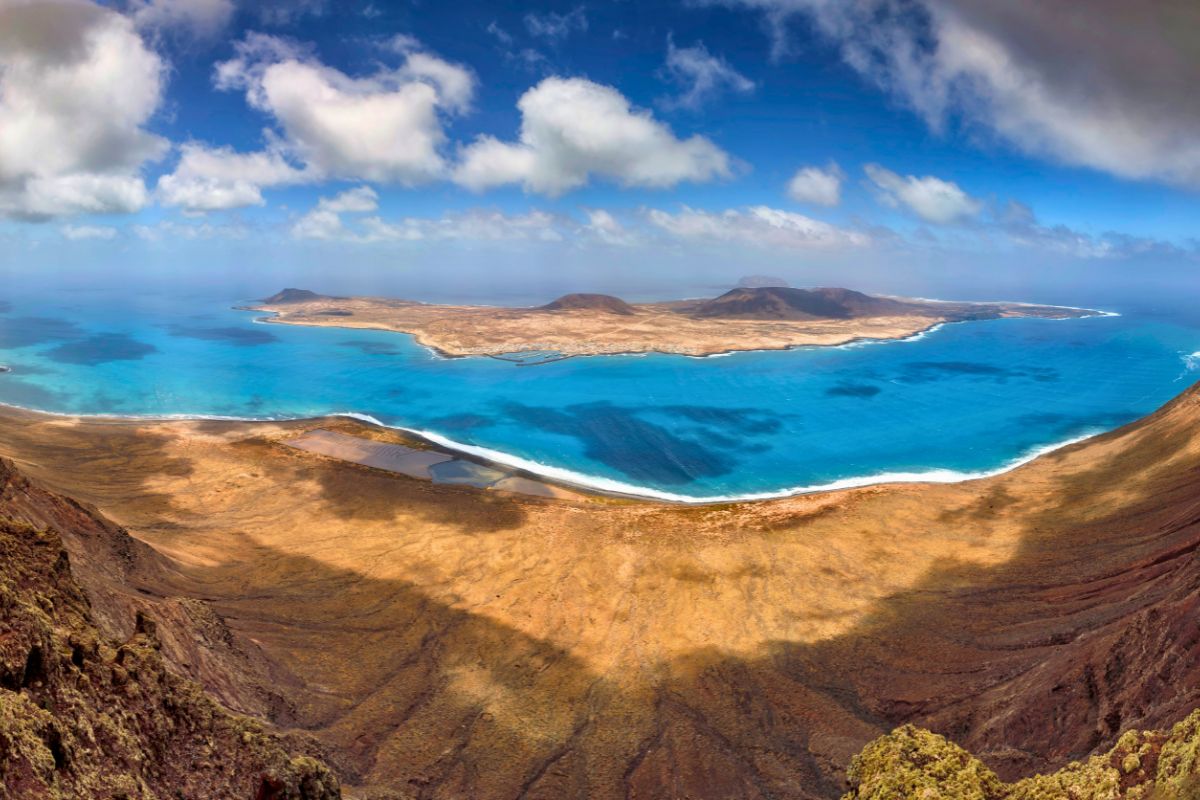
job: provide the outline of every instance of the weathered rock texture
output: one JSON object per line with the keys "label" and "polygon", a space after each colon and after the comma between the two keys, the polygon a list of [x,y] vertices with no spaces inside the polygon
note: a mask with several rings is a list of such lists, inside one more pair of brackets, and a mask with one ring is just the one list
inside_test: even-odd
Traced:
{"label": "weathered rock texture", "polygon": [[[130,620],[130,634],[119,641],[102,632],[88,599],[72,573],[72,560],[55,529],[21,521],[20,517],[72,518],[75,530],[91,529],[98,563],[89,569],[103,569],[113,541],[129,546],[115,557],[136,558],[124,532],[78,505],[32,486],[6,461],[0,463],[0,798],[122,798],[126,800],[161,798],[245,798],[249,800],[332,800],[340,796],[338,781],[320,762],[306,756],[292,757],[260,723],[223,709],[196,684],[167,670],[153,620],[141,614]],[[113,613],[118,604],[109,597],[102,613]]]}
{"label": "weathered rock texture", "polygon": [[852,788],[842,800],[1069,800],[1195,800],[1200,797],[1200,710],[1167,731],[1127,731],[1109,751],[1079,762],[1073,762],[1054,773],[1030,777],[1013,783],[1005,783],[978,759],[943,737],[908,724],[873,742],[855,758],[847,775]]}

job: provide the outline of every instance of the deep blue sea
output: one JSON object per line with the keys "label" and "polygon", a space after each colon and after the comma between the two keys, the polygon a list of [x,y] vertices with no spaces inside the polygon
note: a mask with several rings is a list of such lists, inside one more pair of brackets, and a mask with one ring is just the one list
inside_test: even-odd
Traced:
{"label": "deep blue sea", "polygon": [[527,368],[488,358],[443,359],[396,333],[295,327],[255,322],[262,314],[231,310],[245,298],[99,292],[23,294],[0,289],[0,366],[0,402],[51,412],[112,415],[290,418],[341,412],[362,414],[549,475],[624,491],[681,499],[778,495],[816,487],[918,477],[947,480],[998,470],[1049,446],[1121,425],[1153,410],[1200,378],[1200,317],[1188,298],[1140,304],[1117,297],[1100,306],[1121,315],[1065,321],[1001,320],[947,325],[915,340],[834,348],[744,353],[705,359],[658,355],[575,358]]}

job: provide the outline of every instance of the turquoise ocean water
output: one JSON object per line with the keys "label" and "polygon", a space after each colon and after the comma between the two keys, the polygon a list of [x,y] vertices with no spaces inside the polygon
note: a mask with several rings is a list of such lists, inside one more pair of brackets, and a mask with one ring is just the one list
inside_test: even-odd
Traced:
{"label": "turquoise ocean water", "polygon": [[0,363],[12,369],[0,375],[0,402],[59,413],[287,418],[353,412],[545,474],[618,490],[682,500],[778,495],[817,487],[919,477],[948,480],[1004,468],[1049,446],[1125,423],[1150,412],[1200,378],[1200,317],[1184,302],[1174,311],[1112,303],[1102,306],[1122,315],[1074,320],[1001,320],[948,325],[914,340],[836,348],[744,353],[704,359],[657,355],[575,358],[527,368],[488,358],[439,359],[402,334],[262,324],[258,314],[231,310],[238,298],[74,293],[54,296],[0,295]]}

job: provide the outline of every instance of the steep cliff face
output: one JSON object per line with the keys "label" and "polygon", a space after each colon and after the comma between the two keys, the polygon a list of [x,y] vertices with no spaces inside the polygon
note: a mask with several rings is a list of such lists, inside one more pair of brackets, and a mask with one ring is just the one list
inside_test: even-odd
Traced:
{"label": "steep cliff face", "polygon": [[871,743],[854,760],[847,776],[852,788],[842,800],[897,800],[904,797],[926,800],[1190,800],[1200,797],[1200,710],[1167,731],[1128,731],[1110,750],[1080,762],[1074,762],[1053,773],[1033,776],[1014,783],[1004,783],[983,763],[943,737],[912,726],[905,726]]}
{"label": "steep cliff face", "polygon": [[[0,796],[16,798],[245,798],[249,800],[331,800],[340,796],[338,781],[320,762],[306,756],[292,757],[260,723],[224,710],[197,685],[167,669],[152,619],[137,614],[128,637],[116,640],[101,631],[88,599],[72,573],[72,561],[56,531],[13,518],[17,516],[78,514],[77,524],[89,516],[84,508],[28,485],[8,462],[0,461],[0,483],[8,492],[0,495],[0,704]],[[111,525],[91,516],[95,529],[115,532]],[[38,498],[48,502],[40,511],[34,504]]]}

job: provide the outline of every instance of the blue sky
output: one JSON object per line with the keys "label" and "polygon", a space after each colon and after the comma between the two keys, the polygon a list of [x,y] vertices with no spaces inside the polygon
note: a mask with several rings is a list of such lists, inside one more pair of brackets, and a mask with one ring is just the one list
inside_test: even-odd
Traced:
{"label": "blue sky", "polygon": [[474,281],[646,287],[690,277],[695,285],[763,270],[801,283],[838,281],[907,288],[978,272],[1003,286],[1006,271],[1031,281],[1042,268],[1107,271],[1193,264],[1200,183],[1200,111],[1191,88],[1198,76],[1189,5],[1170,3],[1141,14],[1114,0],[1091,0],[1072,10],[1021,0],[1000,10],[982,0],[676,0],[579,3],[173,0],[0,0],[0,269],[174,271],[214,279],[253,270],[286,277],[285,261],[308,279],[369,285],[401,273],[417,285]]}

